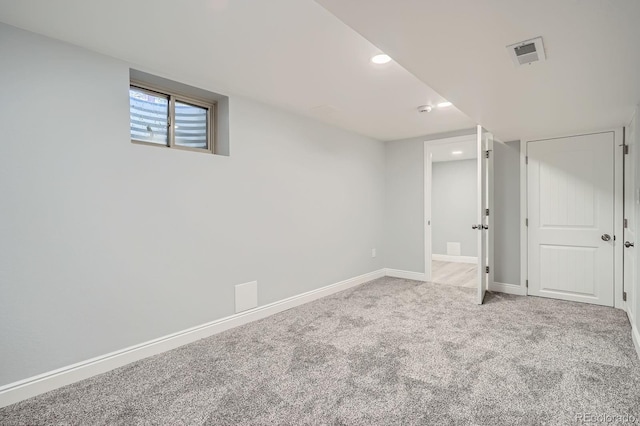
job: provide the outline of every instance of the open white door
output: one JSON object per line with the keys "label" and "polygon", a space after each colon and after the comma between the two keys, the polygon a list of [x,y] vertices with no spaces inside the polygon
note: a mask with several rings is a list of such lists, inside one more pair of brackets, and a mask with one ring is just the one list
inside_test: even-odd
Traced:
{"label": "open white door", "polygon": [[493,136],[479,125],[477,128],[477,169],[478,175],[477,224],[472,227],[478,231],[477,245],[478,261],[478,286],[477,303],[482,305],[485,295],[493,276],[493,215],[491,215],[493,204]]}

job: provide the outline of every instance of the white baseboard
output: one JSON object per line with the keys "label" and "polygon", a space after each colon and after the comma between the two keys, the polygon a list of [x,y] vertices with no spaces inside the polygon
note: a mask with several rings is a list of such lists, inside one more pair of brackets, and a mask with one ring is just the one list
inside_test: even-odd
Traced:
{"label": "white baseboard", "polygon": [[636,327],[635,319],[628,307],[626,311],[631,325],[632,331],[632,339],[637,353],[639,358],[640,358],[640,333],[637,326]]}
{"label": "white baseboard", "polygon": [[478,258],[470,256],[457,256],[438,254],[432,254],[432,260],[437,261],[453,262],[460,263],[478,263]]}
{"label": "white baseboard", "polygon": [[634,343],[635,348],[639,358],[640,358],[640,334],[637,327],[633,324],[632,325],[632,339]]}
{"label": "white baseboard", "polygon": [[385,275],[391,277],[406,279],[421,281],[426,281],[426,273],[408,271],[392,269],[387,268],[385,271]]}
{"label": "white baseboard", "polygon": [[503,283],[495,282],[489,284],[489,291],[495,292],[499,292],[516,295],[526,296],[527,294],[526,288],[519,285]]}
{"label": "white baseboard", "polygon": [[350,288],[381,277],[385,276],[387,270],[381,269],[279,301],[165,336],[117,351],[74,364],[0,387],[0,408],[93,376],[98,375],[138,360],[170,350],[178,347],[263,318]]}

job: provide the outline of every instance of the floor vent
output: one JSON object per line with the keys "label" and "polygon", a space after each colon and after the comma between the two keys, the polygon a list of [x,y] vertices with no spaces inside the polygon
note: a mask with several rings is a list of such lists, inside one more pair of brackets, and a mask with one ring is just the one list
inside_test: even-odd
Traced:
{"label": "floor vent", "polygon": [[507,49],[515,65],[518,66],[529,64],[540,61],[546,61],[546,55],[544,49],[543,42],[541,36],[533,39],[527,40],[507,46]]}

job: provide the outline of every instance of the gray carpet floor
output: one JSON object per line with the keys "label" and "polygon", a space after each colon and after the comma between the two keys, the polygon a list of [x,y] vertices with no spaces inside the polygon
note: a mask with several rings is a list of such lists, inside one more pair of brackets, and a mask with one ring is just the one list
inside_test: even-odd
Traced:
{"label": "gray carpet floor", "polygon": [[617,309],[531,297],[489,294],[483,306],[474,305],[472,289],[391,278],[382,278],[337,294],[115,370],[8,407],[0,410],[0,425],[75,424],[200,424],[223,425],[250,424],[262,425],[279,424],[384,425],[401,424],[472,425],[572,425],[578,413],[640,416],[640,363],[634,349],[626,315]]}

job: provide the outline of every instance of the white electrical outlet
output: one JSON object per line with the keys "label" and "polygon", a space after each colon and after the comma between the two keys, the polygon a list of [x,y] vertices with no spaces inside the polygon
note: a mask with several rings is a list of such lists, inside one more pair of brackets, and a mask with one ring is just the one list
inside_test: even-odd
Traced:
{"label": "white electrical outlet", "polygon": [[371,251],[371,257],[374,258],[376,257],[376,250],[374,247]]}

